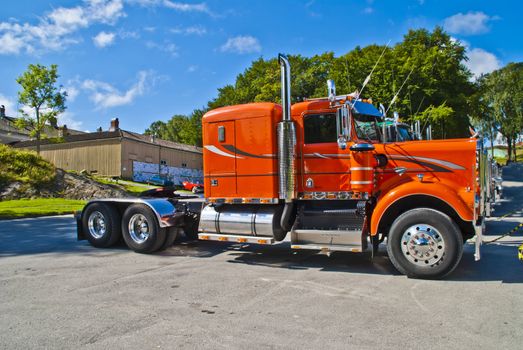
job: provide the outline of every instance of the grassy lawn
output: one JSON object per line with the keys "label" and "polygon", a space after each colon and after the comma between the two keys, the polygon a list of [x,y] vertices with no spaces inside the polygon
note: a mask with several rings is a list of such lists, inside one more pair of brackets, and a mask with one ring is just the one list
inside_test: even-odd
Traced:
{"label": "grassy lawn", "polygon": [[82,209],[86,202],[81,200],[72,200],[57,198],[41,198],[39,199],[24,199],[16,200],[0,201],[0,219],[31,217],[51,215],[68,214],[73,213],[74,211]]}
{"label": "grassy lawn", "polygon": [[112,186],[123,189],[130,194],[137,196],[144,191],[150,189],[157,188],[160,186],[149,185],[141,183],[134,182],[126,180],[124,181],[122,180],[116,181],[110,178],[98,177],[93,177],[93,179],[100,183]]}
{"label": "grassy lawn", "polygon": [[[517,156],[517,160],[518,162],[522,162],[523,160],[523,147],[521,146],[517,146],[516,150]],[[502,165],[506,165],[507,161],[507,157],[494,157],[494,160],[500,164]],[[490,149],[488,149],[489,155],[490,153]]]}

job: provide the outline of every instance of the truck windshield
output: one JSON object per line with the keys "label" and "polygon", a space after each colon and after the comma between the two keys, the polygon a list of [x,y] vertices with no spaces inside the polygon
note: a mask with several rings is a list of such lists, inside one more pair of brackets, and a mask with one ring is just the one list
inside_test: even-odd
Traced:
{"label": "truck windshield", "polygon": [[362,114],[354,113],[354,121],[356,128],[356,132],[359,139],[371,141],[380,141],[380,137],[381,137],[379,129],[377,124],[376,117]]}

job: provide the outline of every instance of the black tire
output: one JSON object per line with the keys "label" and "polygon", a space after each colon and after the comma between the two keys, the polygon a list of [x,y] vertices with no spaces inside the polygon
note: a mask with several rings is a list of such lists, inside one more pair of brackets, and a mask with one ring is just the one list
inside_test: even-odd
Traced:
{"label": "black tire", "polygon": [[171,227],[167,229],[166,233],[166,237],[164,242],[160,248],[159,247],[159,251],[162,251],[171,247],[178,236],[179,232],[181,229],[178,227]]}
{"label": "black tire", "polygon": [[143,204],[133,204],[127,208],[123,215],[121,227],[122,227],[122,234],[125,242],[129,248],[138,253],[152,253],[160,249],[166,239],[166,229],[160,227],[157,218],[151,209],[147,206]]}
{"label": "black tire", "polygon": [[458,226],[445,214],[429,208],[418,208],[403,213],[393,222],[387,240],[387,252],[392,263],[399,272],[412,278],[433,279],[441,278],[451,273],[456,267],[461,259],[463,251],[463,238]]}
{"label": "black tire", "polygon": [[89,205],[84,211],[82,218],[83,231],[90,244],[99,248],[106,248],[115,244],[121,236],[121,229],[120,224],[121,216],[117,209],[110,205],[105,203],[96,203],[96,202]]}

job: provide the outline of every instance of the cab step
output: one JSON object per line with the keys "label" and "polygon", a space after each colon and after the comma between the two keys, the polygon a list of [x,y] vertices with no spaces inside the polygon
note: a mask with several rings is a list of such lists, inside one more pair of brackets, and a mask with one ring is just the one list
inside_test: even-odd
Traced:
{"label": "cab step", "polygon": [[323,252],[339,251],[362,252],[366,249],[366,247],[362,238],[362,232],[359,230],[331,230],[309,229],[293,229],[291,232],[291,249],[303,249],[320,250]]}

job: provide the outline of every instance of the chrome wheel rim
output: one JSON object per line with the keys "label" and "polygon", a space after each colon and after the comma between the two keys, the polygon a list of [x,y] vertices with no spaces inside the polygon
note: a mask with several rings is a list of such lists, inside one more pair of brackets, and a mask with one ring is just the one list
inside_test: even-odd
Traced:
{"label": "chrome wheel rim", "polygon": [[95,211],[90,214],[90,215],[88,219],[88,225],[89,233],[93,238],[98,239],[102,238],[105,234],[107,230],[106,225],[105,219],[104,215],[100,212],[99,211]]}
{"label": "chrome wheel rim", "polygon": [[148,238],[150,234],[150,227],[147,219],[144,215],[140,214],[134,214],[129,221],[128,227],[130,236],[132,240],[138,244],[144,243]]}
{"label": "chrome wheel rim", "polygon": [[406,259],[413,264],[420,266],[435,266],[444,259],[445,251],[445,243],[443,238],[439,231],[430,225],[424,224],[418,224],[410,227],[403,233],[401,241],[401,249]]}

